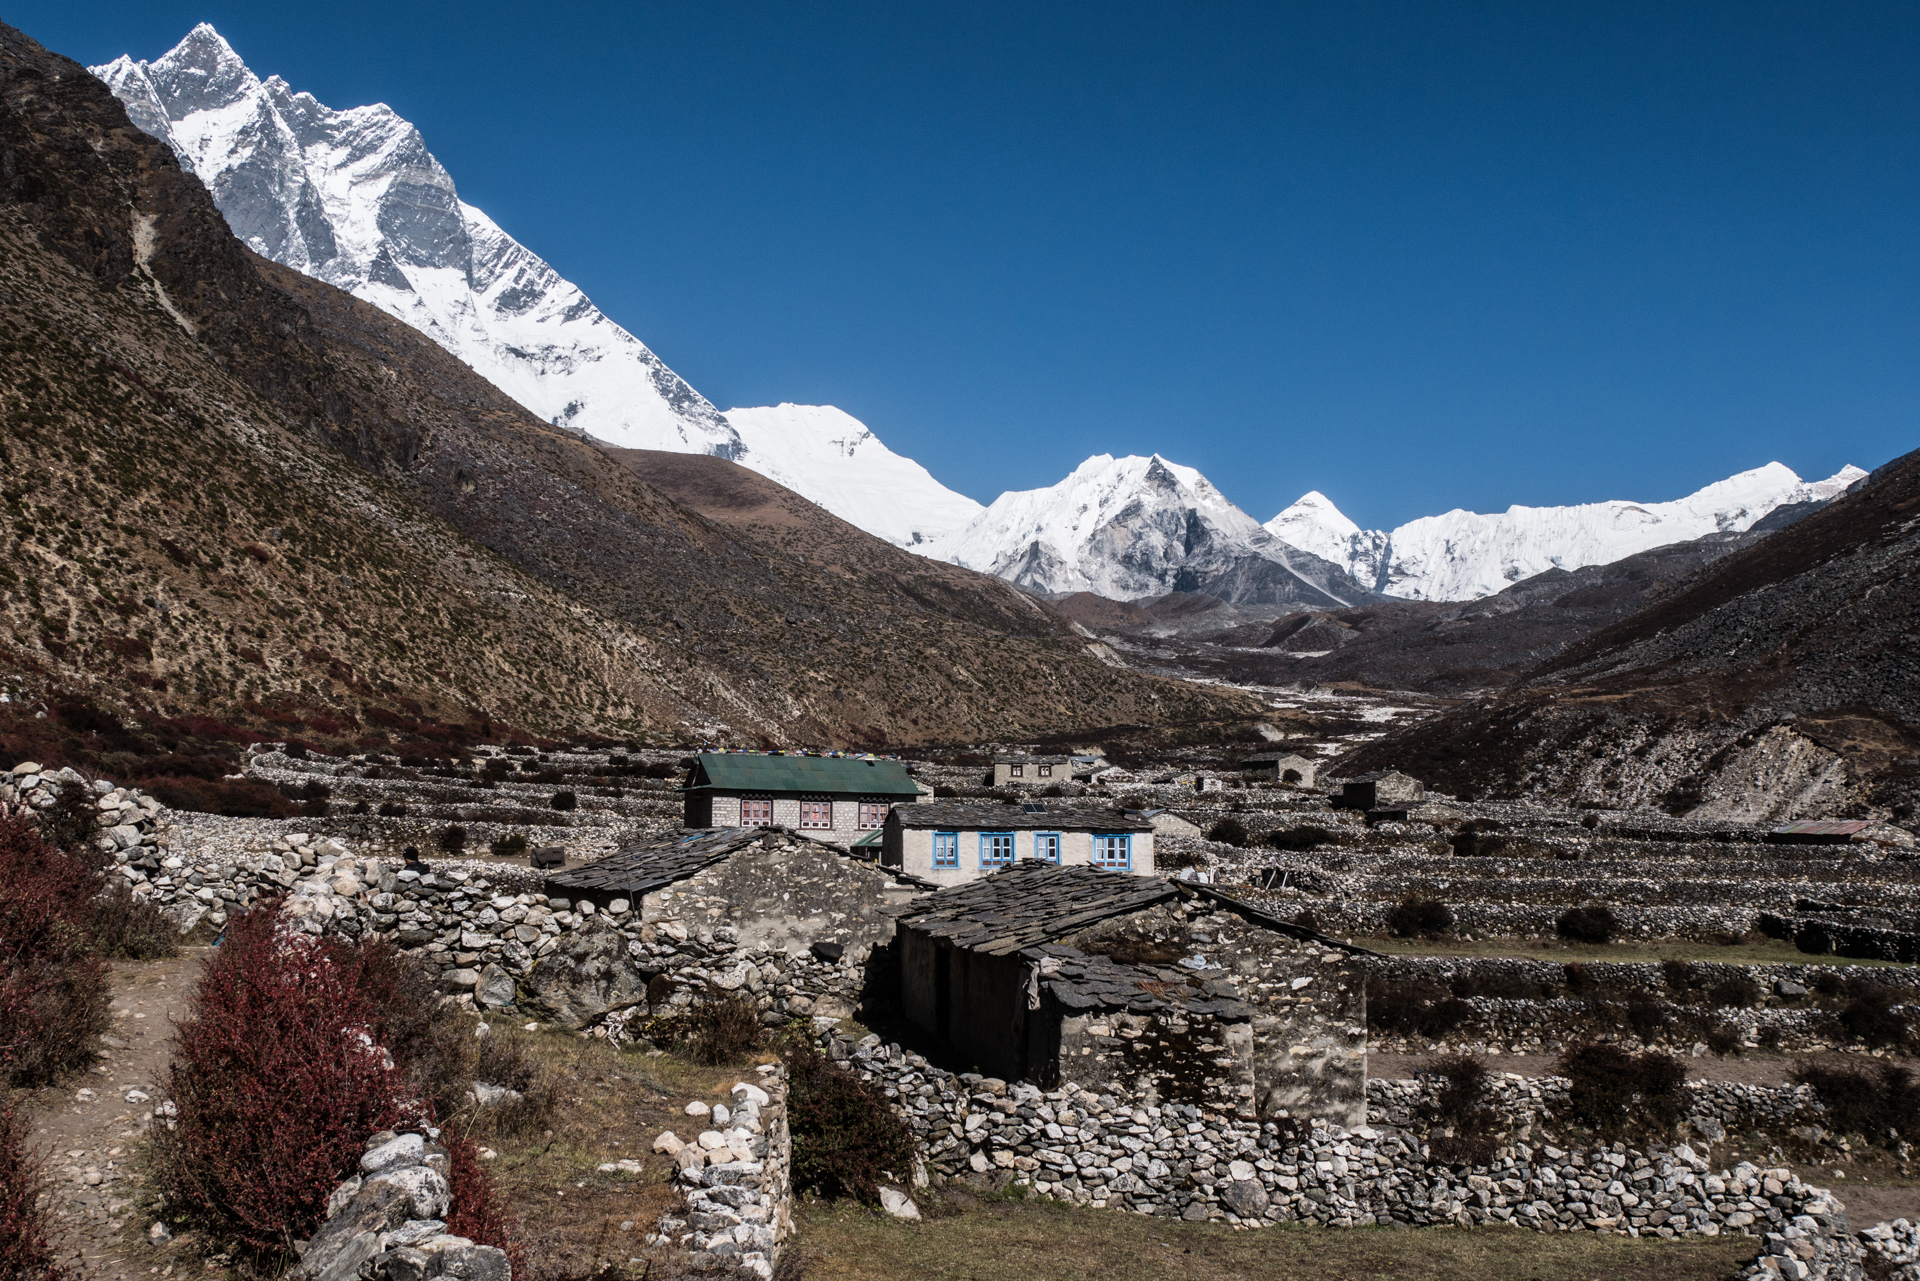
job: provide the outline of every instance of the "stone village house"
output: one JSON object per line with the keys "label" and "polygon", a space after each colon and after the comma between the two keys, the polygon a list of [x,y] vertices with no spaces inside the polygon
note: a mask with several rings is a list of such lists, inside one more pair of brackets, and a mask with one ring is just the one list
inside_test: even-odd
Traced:
{"label": "stone village house", "polygon": [[921,789],[898,761],[867,758],[736,752],[698,754],[683,785],[685,826],[690,829],[783,827],[838,844],[851,845],[880,831],[891,807],[924,799]]}
{"label": "stone village house", "polygon": [[940,886],[963,884],[987,876],[1025,859],[1061,866],[1097,866],[1111,871],[1150,875],[1155,872],[1155,824],[1143,817],[1085,804],[1031,802],[1023,804],[939,801],[892,810],[881,833],[880,861],[884,866]]}
{"label": "stone village house", "polygon": [[1024,1079],[1047,1089],[1078,1085],[1148,1104],[1191,1103],[1251,1118],[1318,1117],[1349,1127],[1365,1124],[1367,1045],[1363,950],[1272,918],[1209,887],[1027,860],[982,881],[916,899],[898,919],[895,941],[903,1015],[941,1045],[945,1056],[995,1078]]}
{"label": "stone village house", "polygon": [[1294,753],[1262,753],[1245,758],[1241,763],[1242,768],[1287,785],[1308,788],[1314,788],[1319,765],[1316,760]]}
{"label": "stone village house", "polygon": [[1042,787],[1086,777],[1107,764],[1104,758],[1095,754],[1067,755],[1038,755],[1023,753],[996,755],[993,764],[993,787],[1028,786]]}

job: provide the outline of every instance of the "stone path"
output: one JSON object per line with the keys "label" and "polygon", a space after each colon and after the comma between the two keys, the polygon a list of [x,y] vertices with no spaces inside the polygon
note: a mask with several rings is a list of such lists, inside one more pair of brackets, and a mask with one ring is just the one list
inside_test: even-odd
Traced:
{"label": "stone path", "polygon": [[134,1176],[127,1164],[150,1117],[156,1081],[166,1066],[174,1020],[184,1018],[207,948],[189,948],[176,958],[147,962],[122,962],[112,965],[114,1029],[104,1038],[103,1060],[89,1072],[55,1089],[42,1089],[29,1096],[28,1111],[33,1123],[31,1143],[44,1153],[55,1196],[55,1229],[63,1259],[79,1258],[86,1281],[130,1281],[151,1276],[152,1263],[137,1257],[146,1251],[140,1223],[134,1220]]}

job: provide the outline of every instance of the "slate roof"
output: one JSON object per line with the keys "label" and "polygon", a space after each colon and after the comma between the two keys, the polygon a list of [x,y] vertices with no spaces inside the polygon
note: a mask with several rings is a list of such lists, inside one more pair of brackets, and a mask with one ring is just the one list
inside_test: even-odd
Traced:
{"label": "slate roof", "polygon": [[913,929],[989,955],[1007,955],[1057,940],[1105,920],[1175,898],[1181,891],[1168,881],[1079,865],[1061,866],[1034,860],[1023,860],[991,876],[914,900],[900,917]]}
{"label": "slate roof", "polygon": [[919,789],[900,762],[846,757],[826,757],[748,753],[705,753],[697,757],[687,791],[719,790],[856,795],[918,796]]}
{"label": "slate roof", "polygon": [[1875,826],[1874,822],[1867,820],[1802,820],[1772,828],[1772,833],[1778,835],[1810,835],[1849,836],[1866,831]]}
{"label": "slate roof", "polygon": [[548,892],[558,889],[598,892],[618,891],[638,896],[688,878],[703,869],[721,861],[739,849],[758,842],[770,835],[770,828],[732,828],[699,830],[630,846],[591,863],[546,877]]}
{"label": "slate roof", "polygon": [[1153,832],[1152,823],[1104,807],[1036,802],[1017,805],[988,802],[935,802],[893,808],[888,820],[909,828],[966,831],[1007,831],[1018,830],[1120,832]]}
{"label": "slate roof", "polygon": [[1021,951],[1021,957],[1039,966],[1044,984],[1057,1003],[1070,1014],[1095,1009],[1125,1009],[1134,1013],[1147,1013],[1157,1007],[1181,1003],[1190,1013],[1210,1015],[1232,1021],[1251,1019],[1254,1010],[1242,1000],[1227,971],[1217,966],[1176,964],[1167,966],[1121,964],[1103,956],[1086,954],[1060,944],[1049,944]]}

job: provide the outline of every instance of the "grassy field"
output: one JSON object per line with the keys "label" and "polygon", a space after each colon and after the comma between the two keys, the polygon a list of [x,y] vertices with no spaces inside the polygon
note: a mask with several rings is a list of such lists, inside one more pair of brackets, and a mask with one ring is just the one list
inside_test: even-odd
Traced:
{"label": "grassy field", "polygon": [[847,1203],[802,1203],[796,1210],[796,1260],[806,1281],[1104,1281],[1275,1281],[1296,1276],[1321,1281],[1611,1281],[1724,1281],[1758,1254],[1758,1240],[1740,1238],[1640,1240],[1580,1233],[1545,1234],[1505,1229],[1333,1229],[1287,1226],[1248,1231],[1035,1201],[1000,1201],[913,1224]]}
{"label": "grassy field", "polygon": [[1900,964],[1886,961],[1810,955],[1799,951],[1789,942],[1768,939],[1725,945],[1689,940],[1624,941],[1603,945],[1569,943],[1558,939],[1524,940],[1501,938],[1477,940],[1355,937],[1355,943],[1392,955],[1516,957],[1557,962],[1656,962],[1669,959],[1740,964],[1786,963],[1881,967]]}

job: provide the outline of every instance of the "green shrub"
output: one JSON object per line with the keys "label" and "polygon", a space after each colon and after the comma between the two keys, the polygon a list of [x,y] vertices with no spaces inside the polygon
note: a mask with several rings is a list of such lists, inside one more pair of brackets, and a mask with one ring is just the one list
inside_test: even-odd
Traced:
{"label": "green shrub", "polygon": [[683,1027],[687,1052],[697,1061],[711,1065],[734,1063],[765,1044],[765,1030],[753,1005],[737,994],[729,993],[696,1004],[686,1015]]}
{"label": "green shrub", "polygon": [[457,857],[464,851],[468,837],[467,828],[457,824],[450,824],[442,829],[437,835],[436,840],[439,849],[451,857]]}
{"label": "green shrub", "polygon": [[1682,1116],[1685,1102],[1685,1066],[1672,1056],[1652,1050],[1635,1056],[1616,1046],[1604,1043],[1578,1043],[1569,1048],[1558,1061],[1558,1071],[1570,1079],[1569,1102],[1572,1115],[1603,1135],[1617,1135],[1635,1122],[1654,1132],[1665,1132]]}
{"label": "green shrub", "polygon": [[1437,938],[1451,931],[1456,921],[1449,908],[1442,901],[1410,892],[1402,900],[1388,915],[1386,924],[1391,935],[1404,938],[1415,937]]}
{"label": "green shrub", "polygon": [[1890,1145],[1920,1132],[1920,1089],[1916,1089],[1911,1071],[1892,1064],[1882,1064],[1873,1076],[1860,1069],[1824,1066],[1804,1062],[1792,1073],[1795,1083],[1812,1086],[1829,1116],[1829,1127],[1842,1134],[1857,1134],[1877,1144]]}
{"label": "green shrub", "polygon": [[1238,817],[1227,815],[1214,822],[1205,834],[1207,840],[1231,845],[1237,847],[1244,847],[1249,839],[1245,825]]}
{"label": "green shrub", "polygon": [[573,791],[563,790],[553,794],[549,803],[552,809],[558,811],[574,811],[577,807],[577,796]]}
{"label": "green shrub", "polygon": [[1589,944],[1609,944],[1619,932],[1619,924],[1613,912],[1602,904],[1571,908],[1561,914],[1556,923],[1556,932],[1562,939]]}
{"label": "green shrub", "polygon": [[869,1204],[877,1202],[880,1181],[905,1182],[910,1178],[914,1155],[914,1135],[883,1095],[838,1066],[805,1041],[796,1039],[787,1047],[789,1128],[792,1142],[792,1186],[821,1197],[852,1197]]}
{"label": "green shrub", "polygon": [[528,841],[526,836],[519,832],[510,832],[495,837],[490,843],[489,847],[491,855],[504,858],[518,858],[525,857],[528,849]]}
{"label": "green shrub", "polygon": [[1368,981],[1366,991],[1368,1027],[1376,1031],[1397,1034],[1417,1034],[1431,1039],[1443,1036],[1472,1018],[1472,1007],[1440,985],[1421,981],[1396,982],[1375,978]]}

